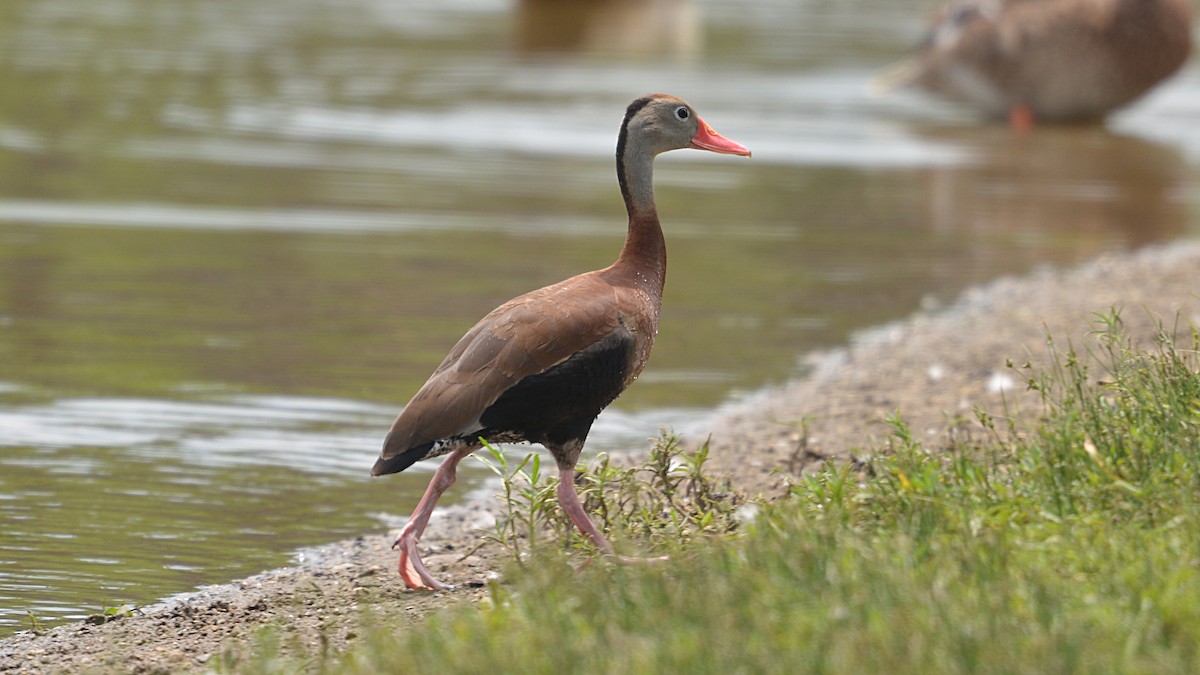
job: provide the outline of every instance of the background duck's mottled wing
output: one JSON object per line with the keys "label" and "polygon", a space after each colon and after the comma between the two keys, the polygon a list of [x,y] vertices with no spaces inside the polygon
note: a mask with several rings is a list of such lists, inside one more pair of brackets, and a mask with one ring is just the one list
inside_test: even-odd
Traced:
{"label": "background duck's mottled wing", "polygon": [[968,0],[948,5],[938,14],[917,58],[884,73],[876,82],[881,88],[911,83],[976,106],[992,117],[1005,117],[1018,107],[1025,107],[1039,119],[1051,121],[1084,120],[1099,117],[1133,100],[1183,65],[1191,48],[1190,5],[1179,0]]}

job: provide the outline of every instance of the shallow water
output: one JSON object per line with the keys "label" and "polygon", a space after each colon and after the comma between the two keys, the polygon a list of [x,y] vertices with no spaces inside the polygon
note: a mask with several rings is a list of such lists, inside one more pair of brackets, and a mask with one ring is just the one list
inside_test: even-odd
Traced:
{"label": "shallow water", "polygon": [[[624,105],[644,91],[666,90],[688,98],[717,130],[753,149],[753,160],[681,152],[661,157],[655,178],[670,251],[670,272],[657,351],[641,381],[596,423],[589,450],[639,447],[662,426],[684,428],[730,397],[800,373],[801,354],[843,342],[850,333],[950,299],[971,283],[1197,234],[1200,74],[1194,66],[1104,127],[1039,130],[1026,138],[978,124],[968,112],[910,93],[872,97],[868,81],[919,37],[925,3],[892,1],[555,3],[476,0],[430,3],[365,0],[185,0],[165,5],[144,0],[9,0],[0,14],[0,634],[28,626],[27,610],[50,624],[125,602],[137,603],[285,563],[296,547],[377,531],[411,509],[433,466],[374,481],[366,475],[392,417],[462,332],[491,307],[518,293],[612,261],[620,245],[624,214],[613,176],[612,150]],[[475,467],[449,497],[478,489],[485,474]]]}

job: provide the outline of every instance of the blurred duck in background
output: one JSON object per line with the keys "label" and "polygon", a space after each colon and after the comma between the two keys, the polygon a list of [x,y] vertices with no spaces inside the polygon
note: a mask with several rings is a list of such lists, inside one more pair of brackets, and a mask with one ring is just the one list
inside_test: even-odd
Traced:
{"label": "blurred duck in background", "polygon": [[703,40],[703,27],[700,11],[691,0],[518,0],[515,14],[517,51],[524,54],[581,52],[602,54],[608,58],[637,59],[649,56],[667,56],[686,61],[699,54]]}
{"label": "blurred duck in background", "polygon": [[1063,123],[1095,121],[1133,101],[1176,72],[1186,60],[1192,47],[1190,0],[962,0],[939,9],[917,55],[886,70],[875,82],[884,90],[900,86],[915,86],[976,107],[993,119],[1007,119],[1015,129],[1029,129],[1037,122]]}

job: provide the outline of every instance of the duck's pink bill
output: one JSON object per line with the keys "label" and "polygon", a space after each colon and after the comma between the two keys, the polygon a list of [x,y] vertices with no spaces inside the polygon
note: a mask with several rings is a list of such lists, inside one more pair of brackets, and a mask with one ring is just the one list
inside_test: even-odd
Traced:
{"label": "duck's pink bill", "polygon": [[752,152],[743,146],[720,135],[701,119],[698,119],[699,128],[691,142],[690,147],[714,152],[722,154],[731,154],[750,157]]}

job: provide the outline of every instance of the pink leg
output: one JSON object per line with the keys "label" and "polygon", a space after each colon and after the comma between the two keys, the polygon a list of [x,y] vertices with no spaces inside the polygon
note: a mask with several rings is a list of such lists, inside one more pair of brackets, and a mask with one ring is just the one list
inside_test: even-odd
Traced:
{"label": "pink leg", "polygon": [[451,587],[436,580],[430,573],[420,558],[416,546],[429,520],[438,499],[456,480],[456,469],[459,462],[473,452],[476,448],[463,448],[452,453],[437,469],[419,503],[392,545],[392,550],[400,549],[399,572],[409,589],[446,590]]}
{"label": "pink leg", "polygon": [[561,506],[577,529],[589,538],[604,555],[611,557],[623,563],[633,563],[656,562],[668,560],[667,556],[655,558],[644,558],[621,556],[615,555],[613,548],[584,510],[580,502],[574,486],[575,468],[560,468],[560,480],[557,493]]}

